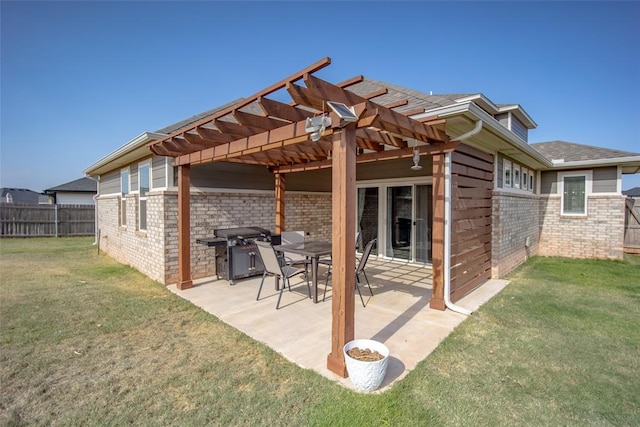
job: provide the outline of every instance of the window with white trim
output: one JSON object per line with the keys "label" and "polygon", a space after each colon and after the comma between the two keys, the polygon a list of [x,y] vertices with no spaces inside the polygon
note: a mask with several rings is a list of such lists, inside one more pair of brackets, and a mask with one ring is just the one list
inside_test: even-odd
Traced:
{"label": "window with white trim", "polygon": [[126,169],[122,169],[120,174],[121,188],[120,206],[119,225],[122,226],[127,226],[126,200],[126,196],[130,191],[129,168]]}
{"label": "window with white trim", "polygon": [[147,193],[149,192],[151,180],[150,173],[150,166],[149,162],[139,163],[138,172],[139,207],[139,216],[138,229],[141,231],[147,231]]}
{"label": "window with white trim", "polygon": [[573,172],[569,173],[558,173],[558,190],[561,196],[561,214],[571,216],[583,216],[587,215],[587,203],[588,195],[591,190],[591,177],[589,172]]}
{"label": "window with white trim", "polygon": [[520,173],[520,165],[518,164],[514,164],[513,167],[513,187],[519,189],[521,180]]}
{"label": "window with white trim", "polygon": [[508,188],[512,186],[512,168],[511,170],[512,165],[510,161],[505,159],[503,164],[504,172],[503,187]]}
{"label": "window with white trim", "polygon": [[533,171],[531,171],[529,177],[529,191],[533,191],[534,189],[534,178]]}
{"label": "window with white trim", "polygon": [[524,168],[522,168],[522,182],[521,187],[523,190],[527,190],[528,188],[528,169]]}

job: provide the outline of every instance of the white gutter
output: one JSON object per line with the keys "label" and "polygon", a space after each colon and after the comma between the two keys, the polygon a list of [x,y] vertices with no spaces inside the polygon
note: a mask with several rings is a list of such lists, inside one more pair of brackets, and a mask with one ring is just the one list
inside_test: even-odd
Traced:
{"label": "white gutter", "polygon": [[143,147],[148,143],[157,139],[160,139],[166,136],[165,134],[150,132],[144,132],[128,142],[87,168],[84,172],[86,176],[94,174],[96,170],[106,165],[128,153],[136,149]]}
{"label": "white gutter", "polygon": [[474,116],[479,120],[482,120],[485,127],[489,128],[499,136],[539,163],[545,168],[550,168],[553,166],[552,162],[532,147],[526,142],[497,121],[495,118],[479,107],[472,101],[458,104],[429,110],[424,113],[419,114],[411,117],[417,119],[435,116],[439,118],[445,118],[460,115],[468,112]]}
{"label": "white gutter", "polygon": [[99,244],[98,239],[98,201],[97,199],[99,195],[100,187],[99,188],[100,180],[100,176],[94,177],[95,176],[85,175],[90,179],[96,181],[97,185],[97,189],[96,194],[92,197],[94,201],[94,241],[93,245]]}
{"label": "white gutter", "polygon": [[553,159],[552,162],[553,166],[552,169],[563,169],[572,168],[587,167],[611,165],[624,167],[624,164],[630,163],[632,165],[636,163],[640,163],[640,156],[628,156],[630,157],[607,158],[603,159],[572,161],[565,161],[562,159]]}
{"label": "white gutter", "polygon": [[[451,176],[451,153],[446,151],[444,161],[445,161],[444,170],[444,247],[443,272],[444,298],[445,306],[453,311],[466,315],[472,314],[472,311],[456,305],[451,301],[450,297],[451,281],[450,283],[451,245]],[[479,133],[483,126],[483,120],[478,120],[475,126],[472,130],[452,139],[452,141],[462,141],[471,137]]]}

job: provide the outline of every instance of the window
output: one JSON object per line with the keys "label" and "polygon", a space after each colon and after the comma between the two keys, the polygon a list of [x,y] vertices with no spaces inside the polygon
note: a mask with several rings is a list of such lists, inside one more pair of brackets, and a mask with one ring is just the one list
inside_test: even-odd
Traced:
{"label": "window", "polygon": [[150,166],[148,162],[139,164],[138,173],[139,204],[139,225],[138,229],[144,232],[147,228],[147,194],[150,189]]}
{"label": "window", "polygon": [[504,187],[508,188],[512,186],[511,167],[511,162],[505,159],[504,162]]}
{"label": "window", "polygon": [[520,165],[514,163],[513,168],[513,187],[519,189],[520,187],[520,179],[521,181],[520,172]]}
{"label": "window", "polygon": [[587,214],[587,197],[590,192],[591,179],[588,173],[558,173],[559,185],[559,191],[561,195],[561,215],[579,215],[583,216]]}
{"label": "window", "polygon": [[529,191],[533,191],[534,189],[534,180],[533,171],[532,171],[529,176]]}
{"label": "window", "polygon": [[528,188],[528,170],[524,168],[522,170],[522,183],[521,187],[523,190],[527,190]]}
{"label": "window", "polygon": [[121,187],[120,210],[120,215],[119,217],[121,226],[126,226],[127,222],[126,205],[126,195],[130,192],[129,175],[129,170],[124,168],[121,172]]}

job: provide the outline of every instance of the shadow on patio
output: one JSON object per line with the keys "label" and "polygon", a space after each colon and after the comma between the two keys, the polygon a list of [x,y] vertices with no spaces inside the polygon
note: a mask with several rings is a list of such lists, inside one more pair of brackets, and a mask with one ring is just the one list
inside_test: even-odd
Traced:
{"label": "shadow on patio", "polygon": [[[352,388],[348,378],[341,378],[326,368],[327,356],[331,349],[331,286],[327,291],[326,302],[322,301],[326,270],[320,270],[318,281],[319,302],[315,305],[308,297],[304,278],[292,279],[292,292],[284,291],[280,310],[275,309],[278,292],[274,289],[274,278],[267,278],[259,302],[256,298],[261,276],[239,280],[232,287],[225,279],[209,278],[196,280],[193,288],[181,291],[174,285],[167,286],[171,291],[273,349],[301,367],[311,369],[330,379]],[[379,260],[372,257],[368,262],[366,272],[373,290],[373,298],[365,284],[360,288],[367,307],[363,307],[357,294],[355,300],[355,338],[374,339],[384,343],[390,350],[388,369],[381,390],[403,377],[432,352],[437,346],[466,316],[449,310],[443,311],[431,310],[428,305],[432,284],[432,271],[428,267]],[[509,282],[502,280],[491,280],[459,302],[461,306],[474,310],[501,290]]]}

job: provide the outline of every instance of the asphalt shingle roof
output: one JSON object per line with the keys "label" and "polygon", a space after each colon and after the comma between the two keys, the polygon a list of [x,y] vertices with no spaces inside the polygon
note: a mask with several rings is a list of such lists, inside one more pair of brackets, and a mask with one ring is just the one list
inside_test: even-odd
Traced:
{"label": "asphalt shingle roof", "polygon": [[535,143],[529,144],[535,149],[550,160],[557,160],[564,159],[564,162],[593,160],[640,156],[640,153],[636,153],[600,147],[586,145],[563,141],[551,141],[549,142]]}
{"label": "asphalt shingle roof", "polygon": [[362,82],[348,87],[346,89],[359,95],[365,95],[376,91],[383,88],[387,88],[389,93],[371,99],[379,105],[389,104],[401,100],[407,100],[409,104],[393,109],[400,112],[423,108],[427,110],[457,104],[456,99],[463,98],[477,94],[443,94],[431,95],[415,90],[369,78],[365,78]]}
{"label": "asphalt shingle roof", "polygon": [[640,187],[635,187],[628,190],[622,191],[622,194],[625,195],[632,197],[640,197]]}
{"label": "asphalt shingle roof", "polygon": [[31,204],[38,205],[41,194],[28,189],[18,188],[1,188],[1,196],[0,203],[6,203],[7,200],[6,195],[11,193],[12,203],[17,204]]}
{"label": "asphalt shingle roof", "polygon": [[84,177],[79,179],[63,184],[45,190],[45,192],[86,192],[97,193],[97,182],[87,177]]}
{"label": "asphalt shingle roof", "polygon": [[215,108],[195,115],[186,119],[173,124],[161,129],[157,130],[156,133],[166,134],[170,134],[180,129],[188,126],[206,117],[214,114],[225,109],[242,101],[245,98],[241,98],[236,100]]}

